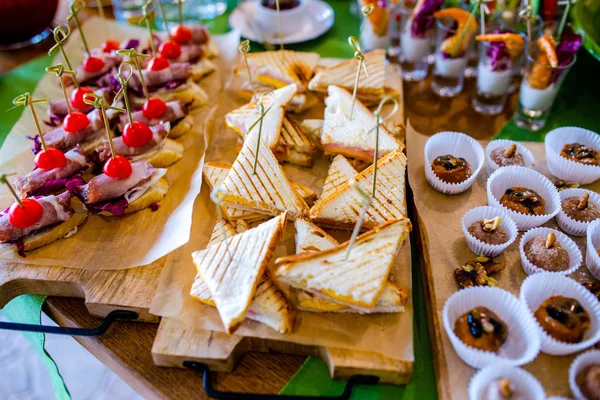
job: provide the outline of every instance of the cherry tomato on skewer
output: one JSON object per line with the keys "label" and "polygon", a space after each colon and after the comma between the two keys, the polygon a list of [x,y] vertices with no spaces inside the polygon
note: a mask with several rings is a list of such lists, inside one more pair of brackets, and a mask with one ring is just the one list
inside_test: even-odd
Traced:
{"label": "cherry tomato on skewer", "polygon": [[66,164],[66,158],[64,154],[61,150],[55,148],[49,147],[45,150],[42,150],[35,156],[34,163],[39,169],[49,170],[57,168],[63,168]]}
{"label": "cherry tomato on skewer", "polygon": [[167,110],[166,103],[160,99],[156,98],[150,98],[143,104],[142,111],[143,116],[148,119],[153,119],[158,118],[164,114]]}
{"label": "cherry tomato on skewer", "polygon": [[180,44],[186,44],[190,42],[192,38],[192,31],[187,27],[183,25],[179,25],[177,26],[171,30],[171,35],[174,41]]}
{"label": "cherry tomato on skewer", "polygon": [[100,58],[92,56],[85,58],[82,63],[82,67],[84,71],[92,73],[98,72],[103,69],[104,65],[104,61]]}
{"label": "cherry tomato on skewer", "polygon": [[10,224],[17,228],[22,229],[28,228],[38,222],[41,218],[43,214],[43,208],[36,199],[26,198],[21,200],[23,207],[18,203],[14,203],[8,210]]}
{"label": "cherry tomato on skewer", "polygon": [[182,52],[179,44],[174,41],[167,41],[160,44],[159,49],[159,54],[168,59],[176,59],[180,57]]}
{"label": "cherry tomato on skewer", "polygon": [[115,179],[123,179],[129,177],[132,173],[132,167],[129,161],[123,156],[117,155],[117,156],[109,158],[106,162],[103,167],[103,172],[108,176]]}
{"label": "cherry tomato on skewer", "polygon": [[119,50],[120,46],[120,42],[116,40],[107,40],[103,42],[101,46],[101,50],[106,53],[111,53],[109,52],[114,51]]}
{"label": "cherry tomato on skewer", "polygon": [[71,104],[74,108],[79,109],[84,109],[89,106],[83,100],[83,99],[86,94],[93,93],[93,92],[90,88],[84,87],[79,87],[73,91],[70,97]]}
{"label": "cherry tomato on skewer", "polygon": [[151,71],[160,71],[165,69],[169,67],[169,62],[166,58],[161,55],[158,55],[152,58],[151,58],[148,64],[147,69]]}
{"label": "cherry tomato on skewer", "polygon": [[140,147],[145,145],[151,142],[153,134],[150,128],[144,123],[140,121],[133,121],[133,123],[129,123],[125,125],[122,136],[123,138],[123,143],[129,147]]}
{"label": "cherry tomato on skewer", "polygon": [[68,133],[74,133],[79,132],[84,129],[90,125],[90,121],[86,114],[81,112],[75,111],[66,116],[64,120],[64,124],[63,126],[64,130]]}

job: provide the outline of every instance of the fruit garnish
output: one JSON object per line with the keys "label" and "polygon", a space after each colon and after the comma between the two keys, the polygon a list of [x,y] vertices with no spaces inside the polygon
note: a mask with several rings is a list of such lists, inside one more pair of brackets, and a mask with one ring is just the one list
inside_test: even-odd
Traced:
{"label": "fruit garnish", "polygon": [[142,108],[142,113],[145,118],[149,119],[153,119],[158,118],[164,114],[167,110],[167,106],[166,106],[165,102],[160,99],[156,98],[149,98],[144,104]]}
{"label": "fruit garnish", "polygon": [[190,42],[192,38],[192,31],[188,28],[182,24],[178,25],[171,31],[171,35],[174,41],[180,44],[186,44]]}
{"label": "fruit garnish", "polygon": [[160,71],[165,69],[169,67],[169,61],[164,57],[160,55],[159,55],[150,59],[147,69],[151,71]]}
{"label": "fruit garnish", "polygon": [[84,109],[87,105],[84,101],[84,97],[86,94],[93,93],[93,92],[90,88],[84,87],[79,87],[72,92],[70,97],[71,103],[72,106],[77,109]]}
{"label": "fruit garnish", "polygon": [[181,55],[181,48],[179,44],[173,41],[167,41],[160,44],[159,49],[159,54],[168,59],[178,59]]}
{"label": "fruit garnish", "polygon": [[151,142],[153,134],[149,127],[144,123],[140,121],[134,121],[131,123],[127,123],[124,128],[122,136],[123,140],[123,143],[129,147],[140,147],[145,145]]}
{"label": "fruit garnish", "polygon": [[86,114],[81,112],[75,111],[65,116],[63,128],[66,132],[70,133],[74,133],[79,132],[85,128],[90,125],[90,121]]}
{"label": "fruit garnish", "polygon": [[104,66],[104,61],[101,59],[97,57],[92,56],[88,56],[82,63],[82,66],[83,70],[87,72],[94,73],[98,72],[102,70]]}
{"label": "fruit garnish", "polygon": [[40,151],[35,157],[34,162],[36,166],[41,169],[48,170],[65,167],[66,163],[66,158],[64,154],[61,150],[55,148],[49,147],[44,150]]}
{"label": "fruit garnish", "polygon": [[120,47],[120,42],[116,40],[107,40],[103,42],[101,46],[101,50],[106,53],[110,53],[111,51],[115,51],[119,49]]}
{"label": "fruit garnish", "polygon": [[20,203],[15,203],[10,207],[8,212],[10,224],[19,229],[25,229],[31,227],[40,220],[43,214],[43,208],[37,200],[29,198],[20,200]]}
{"label": "fruit garnish", "polygon": [[108,176],[115,179],[123,179],[129,177],[132,173],[132,167],[130,162],[123,156],[117,155],[117,156],[109,158],[106,162],[103,167],[103,172]]}

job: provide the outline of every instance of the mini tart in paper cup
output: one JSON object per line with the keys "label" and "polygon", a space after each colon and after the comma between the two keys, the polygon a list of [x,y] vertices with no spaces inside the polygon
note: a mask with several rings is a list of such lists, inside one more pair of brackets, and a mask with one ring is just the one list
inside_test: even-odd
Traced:
{"label": "mini tart in paper cup", "polygon": [[[500,208],[508,213],[514,221],[520,231],[527,230],[542,225],[551,219],[559,212],[561,207],[560,198],[558,191],[552,182],[546,177],[540,173],[532,169],[518,166],[508,166],[497,170],[487,179],[487,191],[488,205],[496,208]],[[510,209],[501,204],[500,201],[506,190],[513,187],[524,187],[538,193],[545,201],[545,214],[541,215],[527,215]]]}
{"label": "mini tart in paper cup", "polygon": [[520,368],[504,364],[492,365],[481,370],[474,375],[469,384],[469,400],[491,399],[491,396],[486,396],[492,384],[496,381],[503,378],[508,379],[514,388],[515,398],[526,399],[545,399],[546,395],[543,387],[537,379],[530,373]]}
{"label": "mini tart in paper cup", "polygon": [[[483,167],[485,155],[482,147],[476,140],[463,133],[455,132],[440,132],[430,137],[425,145],[424,152],[424,166],[426,178],[430,185],[437,191],[447,194],[456,194],[461,193],[469,189],[472,185]],[[463,158],[470,164],[472,173],[470,177],[464,181],[459,183],[446,183],[436,176],[432,167],[432,163],[438,156],[451,155],[456,157]]]}
{"label": "mini tart in paper cup", "polygon": [[516,152],[522,155],[524,164],[523,166],[529,168],[533,167],[535,164],[535,159],[533,155],[529,149],[523,145],[518,142],[513,141],[504,139],[499,139],[490,141],[486,147],[485,151],[486,157],[486,169],[489,175],[494,172],[498,169],[502,167],[493,160],[491,156],[492,152],[497,149],[507,149],[513,144],[517,146]]}
{"label": "mini tart in paper cup", "polygon": [[598,249],[600,249],[600,220],[596,220],[591,223],[588,227],[587,232],[586,245],[586,265],[591,274],[597,279],[600,279],[600,256],[598,253]]}
{"label": "mini tart in paper cup", "polygon": [[544,301],[549,298],[557,295],[577,300],[589,315],[590,319],[590,326],[585,333],[583,339],[580,343],[569,343],[555,339],[547,333],[537,320],[533,317],[541,338],[541,352],[552,355],[565,355],[578,352],[592,346],[600,340],[600,304],[594,295],[578,282],[568,277],[547,272],[543,272],[528,277],[523,281],[520,291],[520,298],[525,304],[532,317]]}
{"label": "mini tart in paper cup", "polygon": [[590,350],[577,356],[570,366],[569,371],[569,384],[571,392],[575,399],[576,400],[587,400],[577,382],[577,377],[580,372],[585,368],[591,365],[596,364],[600,364],[600,350]]}
{"label": "mini tart in paper cup", "polygon": [[[518,230],[516,225],[510,216],[503,210],[499,208],[495,208],[488,206],[482,206],[471,209],[463,216],[461,222],[463,232],[470,250],[477,255],[484,255],[490,257],[494,257],[500,254],[511,244],[516,240],[518,234]],[[469,232],[469,227],[476,222],[485,219],[491,219],[499,216],[501,219],[500,227],[506,232],[508,239],[505,243],[499,244],[488,244],[477,238]]]}
{"label": "mini tart in paper cup", "polygon": [[[547,272],[559,275],[568,275],[577,270],[580,266],[583,258],[580,250],[576,243],[565,234],[555,229],[544,227],[539,227],[527,231],[521,238],[519,245],[519,249],[522,268],[529,275],[531,275],[542,272]],[[569,256],[569,265],[568,269],[561,271],[550,271],[535,265],[527,258],[524,248],[528,242],[536,237],[541,237],[546,238],[551,231],[556,235],[556,241],[566,250]]]}
{"label": "mini tart in paper cup", "polygon": [[564,211],[562,207],[562,202],[567,199],[573,197],[581,197],[586,193],[590,194],[588,202],[593,204],[600,210],[600,195],[592,191],[579,188],[569,188],[558,192],[561,200],[561,208],[556,217],[557,222],[560,228],[568,234],[575,236],[582,236],[586,235],[588,226],[594,221],[586,222],[578,221],[568,216]]}
{"label": "mini tart in paper cup", "polygon": [[562,149],[567,144],[579,143],[593,148],[600,152],[600,135],[592,131],[576,127],[561,127],[551,131],[546,135],[545,142],[545,149],[549,171],[555,176],[560,179],[575,182],[584,185],[592,183],[600,178],[600,166],[587,165],[573,161],[561,156]]}
{"label": "mini tart in paper cup", "polygon": [[[458,356],[467,364],[475,368],[480,368],[501,363],[517,366],[529,363],[538,355],[541,344],[540,339],[535,322],[525,306],[518,298],[507,291],[494,287],[472,287],[458,291],[448,298],[443,309],[443,325]],[[484,351],[467,345],[454,333],[455,320],[477,307],[486,307],[497,315],[506,325],[508,332],[506,341],[497,352]]]}

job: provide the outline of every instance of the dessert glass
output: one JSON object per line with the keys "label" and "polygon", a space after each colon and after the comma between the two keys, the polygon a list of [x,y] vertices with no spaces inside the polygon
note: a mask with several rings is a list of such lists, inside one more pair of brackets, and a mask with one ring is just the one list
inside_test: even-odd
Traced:
{"label": "dessert glass", "polygon": [[564,80],[572,66],[576,61],[576,55],[573,55],[572,60],[567,64],[554,67],[539,61],[538,56],[539,50],[537,48],[530,48],[527,54],[526,64],[521,85],[517,109],[513,118],[515,122],[519,127],[532,131],[537,131],[543,128],[545,125],[558,92]]}
{"label": "dessert glass", "polygon": [[411,28],[413,20],[410,19],[413,9],[404,7],[400,12],[401,17],[400,36],[400,62],[402,69],[403,79],[407,81],[420,81],[427,77],[429,67],[428,58],[431,52],[432,34],[432,28],[424,32],[416,32]]}
{"label": "dessert glass", "polygon": [[472,104],[475,110],[481,114],[492,115],[496,115],[502,112],[508,95],[512,78],[512,62],[511,55],[501,42],[482,42],[479,43],[479,60],[477,70],[477,84],[475,96],[473,97]]}
{"label": "dessert glass", "polygon": [[[442,43],[449,37],[462,34],[457,31],[452,20],[437,20],[436,47],[434,69],[434,76],[432,82],[432,90],[438,95],[442,97],[453,97],[458,95],[462,91],[464,83],[464,73],[467,63],[466,50],[462,52],[456,57],[452,57],[447,53],[442,50]],[[463,40],[472,40],[468,32]]]}

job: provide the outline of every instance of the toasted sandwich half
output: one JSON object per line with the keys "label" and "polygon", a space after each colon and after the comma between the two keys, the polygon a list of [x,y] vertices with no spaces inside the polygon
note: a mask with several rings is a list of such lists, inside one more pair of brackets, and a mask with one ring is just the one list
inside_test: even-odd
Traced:
{"label": "toasted sandwich half", "polygon": [[325,198],[334,192],[345,183],[356,176],[358,172],[354,168],[346,158],[341,155],[336,155],[333,159],[328,170],[328,174],[324,183],[322,191],[318,199],[323,199]]}
{"label": "toasted sandwich half", "polygon": [[232,237],[238,233],[234,227],[228,222],[224,219],[218,219],[213,229],[211,236],[209,240],[208,245],[209,246],[215,243],[218,243],[228,238]]}
{"label": "toasted sandwich half", "polygon": [[[363,95],[367,100],[375,97],[381,99],[385,94],[385,50],[378,49],[365,54],[364,62],[370,75],[366,76],[361,70],[360,84],[357,93],[357,98],[362,101]],[[309,90],[326,93],[330,85],[334,85],[345,89],[351,92],[354,87],[358,61],[353,58],[339,63],[317,73],[310,82],[308,86]]]}
{"label": "toasted sandwich half", "polygon": [[[352,102],[352,94],[338,86],[329,86],[328,91],[329,95],[325,101],[326,105],[323,129],[321,140],[325,154],[341,154],[345,156],[369,162],[373,162],[376,138],[375,125],[376,119],[372,112],[359,101],[355,103],[352,119],[350,117]],[[400,144],[382,124],[379,128],[379,158],[399,148]]]}
{"label": "toasted sandwich half", "polygon": [[338,246],[339,244],[336,240],[316,225],[305,219],[297,219],[294,223],[296,231],[295,242],[296,240],[296,254],[299,254],[309,252],[317,252]]}
{"label": "toasted sandwich half", "polygon": [[298,92],[304,92],[319,62],[320,57],[317,53],[299,52],[288,50],[279,50],[277,51],[271,51],[252,53],[247,54],[248,62],[255,78],[259,82],[278,88],[294,83],[300,85]]}
{"label": "toasted sandwich half", "polygon": [[[306,203],[293,187],[271,150],[261,142],[259,143],[247,139],[239,154],[221,185],[222,185],[227,193],[221,204],[225,206],[272,216],[288,211],[288,217],[293,220],[308,214],[309,209]],[[256,161],[256,171],[253,170]]]}
{"label": "toasted sandwich half", "polygon": [[228,333],[232,333],[245,318],[259,283],[279,241],[285,227],[287,216],[286,213],[272,219],[251,230],[236,235],[231,238],[214,244],[203,250],[192,253],[193,260],[200,275],[208,287],[225,328]]}
{"label": "toasted sandwich half", "polygon": [[277,145],[272,149],[275,155],[280,162],[287,162],[308,167],[312,166],[313,158],[316,152],[317,148],[308,137],[304,134],[300,125],[296,122],[288,117],[284,117],[280,134],[280,139]]}
{"label": "toasted sandwich half", "polygon": [[[363,223],[363,229],[372,229],[387,221],[406,217],[405,173],[406,167],[406,157],[401,150],[397,149],[379,160],[377,164],[377,182],[375,194],[371,205],[367,211]],[[338,229],[353,229],[362,208],[361,195],[346,181],[332,193],[318,201],[311,209],[310,216],[313,221],[323,227]],[[374,165],[373,164],[354,177],[355,182],[365,192],[371,194],[373,189]]]}
{"label": "toasted sandwich half", "polygon": [[372,310],[382,293],[400,246],[407,236],[411,228],[410,221],[406,218],[390,221],[360,236],[356,240],[348,258],[347,256],[348,242],[330,249],[314,253],[306,253],[277,259],[276,263],[278,267],[274,276],[277,281],[295,288],[303,290],[316,295],[322,295],[344,305],[364,307]]}
{"label": "toasted sandwich half", "polygon": [[[301,113],[316,105],[319,100],[317,96],[311,92],[305,92],[303,93],[296,93],[291,100],[285,107],[285,111],[291,113]],[[252,91],[253,87],[248,80],[242,84],[241,87],[237,94],[240,98],[248,102],[255,101],[257,96],[266,91],[271,91],[276,89],[275,87],[258,82],[254,82],[254,90],[256,90],[256,94]],[[238,74],[242,73],[246,74],[245,68],[237,72]]]}

